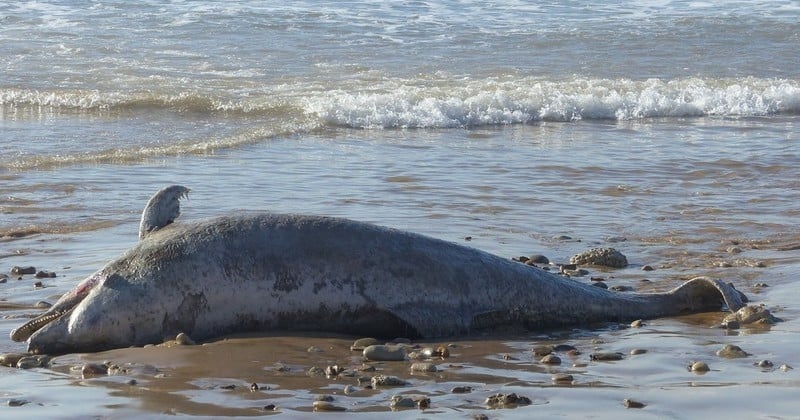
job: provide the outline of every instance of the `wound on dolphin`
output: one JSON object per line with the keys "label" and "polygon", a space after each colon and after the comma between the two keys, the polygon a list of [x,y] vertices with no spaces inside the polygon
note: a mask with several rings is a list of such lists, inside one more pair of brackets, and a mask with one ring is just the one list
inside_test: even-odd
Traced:
{"label": "wound on dolphin", "polygon": [[747,299],[728,283],[700,276],[664,293],[619,293],[588,285],[472,248],[417,234],[341,218],[289,214],[255,213],[184,222],[174,220],[180,213],[179,201],[190,189],[171,185],[154,194],[143,211],[139,243],[79,284],[46,312],[11,332],[13,341],[27,341],[29,352],[52,354],[95,351],[160,343],[182,332],[199,341],[239,332],[312,330],[375,336],[450,337],[508,325],[533,329],[562,327],[728,309],[735,312]]}

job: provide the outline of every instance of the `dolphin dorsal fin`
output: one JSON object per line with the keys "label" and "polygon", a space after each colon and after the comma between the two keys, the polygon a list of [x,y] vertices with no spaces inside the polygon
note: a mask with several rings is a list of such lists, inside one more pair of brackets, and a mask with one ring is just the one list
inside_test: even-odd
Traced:
{"label": "dolphin dorsal fin", "polygon": [[172,185],[162,189],[152,196],[147,203],[143,211],[139,231],[139,239],[142,240],[151,232],[162,228],[174,222],[180,216],[180,207],[179,200],[188,196],[190,189],[179,185]]}

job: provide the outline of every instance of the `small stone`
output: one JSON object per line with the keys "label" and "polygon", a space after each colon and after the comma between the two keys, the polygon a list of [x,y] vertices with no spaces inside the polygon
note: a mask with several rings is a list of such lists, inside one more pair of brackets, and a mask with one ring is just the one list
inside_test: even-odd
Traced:
{"label": "small stone", "polygon": [[48,302],[44,301],[39,301],[34,304],[34,308],[41,309],[47,309],[53,306],[52,305],[52,304]]}
{"label": "small stone", "polygon": [[407,382],[395,376],[377,375],[371,378],[371,383],[373,387],[384,386],[403,386],[407,385]]}
{"label": "small stone", "polygon": [[108,374],[108,366],[103,364],[91,363],[85,363],[81,368],[81,374],[84,379],[95,376],[106,375]]}
{"label": "small stone", "polygon": [[403,361],[406,357],[406,353],[404,348],[400,346],[380,345],[370,345],[363,350],[362,354],[364,359],[372,361]]}
{"label": "small stone", "polygon": [[649,265],[644,265],[642,268],[643,271],[653,271],[656,269]]}
{"label": "small stone", "polygon": [[704,362],[698,361],[700,362],[692,362],[689,368],[692,372],[700,373],[704,373],[710,371],[710,369],[708,365]]}
{"label": "small stone", "polygon": [[547,345],[541,345],[539,346],[534,346],[533,351],[534,356],[541,357],[548,355],[554,351],[553,346]]}
{"label": "small stone", "polygon": [[451,393],[455,394],[459,394],[468,393],[472,392],[472,387],[468,386],[456,386],[451,389]]}
{"label": "small stone", "polygon": [[759,288],[765,288],[769,287],[769,285],[765,283],[761,282],[754,284],[754,287]]}
{"label": "small stone", "polygon": [[7,405],[10,407],[19,407],[30,403],[29,401],[21,399],[12,399],[8,400]]}
{"label": "small stone", "polygon": [[312,353],[323,352],[323,351],[320,347],[316,346],[310,346],[307,350],[307,352]]}
{"label": "small stone", "polygon": [[343,390],[343,392],[345,395],[349,395],[354,393],[358,391],[358,388],[352,385],[346,385]]}
{"label": "small stone", "polygon": [[569,352],[578,350],[573,346],[568,344],[558,344],[553,347],[553,351],[556,352]]}
{"label": "small stone", "polygon": [[416,407],[416,402],[412,398],[400,395],[396,395],[391,398],[390,403],[390,408],[395,409],[410,409]]}
{"label": "small stone", "polygon": [[632,349],[630,352],[631,355],[639,355],[647,353],[647,350],[645,349],[634,348],[636,349]]}
{"label": "small stone", "polygon": [[424,362],[420,362],[418,363],[413,363],[410,368],[411,372],[419,372],[424,373],[435,372],[438,370],[436,365],[434,363]]}
{"label": "small stone", "polygon": [[538,264],[548,264],[551,262],[550,261],[546,256],[538,254],[535,254],[528,257],[527,260],[533,263]]}
{"label": "small stone", "polygon": [[354,343],[350,346],[351,351],[363,351],[367,347],[373,345],[380,344],[380,341],[374,338],[362,338],[354,341]]}
{"label": "small stone", "polygon": [[761,368],[768,369],[773,368],[773,366],[774,366],[772,362],[768,360],[760,360],[762,361],[755,362],[754,365]]}
{"label": "small stone", "polygon": [[638,319],[632,322],[631,322],[630,326],[633,328],[639,328],[645,325],[642,319]]}
{"label": "small stone", "polygon": [[54,278],[56,277],[56,273],[49,271],[39,270],[41,271],[36,272],[35,277],[38,278]]}
{"label": "small stone", "polygon": [[430,407],[431,402],[430,398],[424,397],[417,400],[416,401],[417,407],[422,410],[424,410]]}
{"label": "small stone", "polygon": [[726,344],[719,350],[716,353],[718,356],[728,358],[741,358],[749,356],[749,354],[743,350],[738,346],[730,344]]}
{"label": "small stone", "polygon": [[277,408],[278,407],[274,404],[269,404],[263,407],[264,412],[265,411],[275,411]]}
{"label": "small stone", "polygon": [[604,266],[614,268],[625,268],[628,264],[627,258],[620,252],[613,248],[593,248],[582,253],[575,255],[570,258],[570,263],[578,265],[591,265]]}
{"label": "small stone", "polygon": [[590,354],[590,360],[595,361],[616,361],[624,359],[624,354],[619,352],[600,352],[598,353],[594,353]]}
{"label": "small stone", "polygon": [[601,281],[597,282],[592,283],[593,286],[598,287],[604,289],[608,289],[608,288],[607,284]]}
{"label": "small stone", "polygon": [[21,358],[17,361],[17,368],[23,369],[27,369],[44,367],[48,367],[51,357],[44,355],[32,355],[30,356],[25,356]]}
{"label": "small stone", "polygon": [[786,372],[793,369],[790,365],[786,364],[782,364],[779,368],[781,370],[785,372]]}
{"label": "small stone", "polygon": [[611,290],[619,292],[626,292],[633,291],[633,289],[631,286],[623,285],[615,285],[609,288]]}
{"label": "small stone", "polygon": [[250,386],[250,390],[251,392],[255,392],[259,390],[260,388],[258,384],[256,383],[252,383]]}
{"label": "small stone", "polygon": [[728,253],[733,254],[738,254],[742,252],[742,250],[740,247],[736,246],[731,246],[726,249],[727,254]]}
{"label": "small stone", "polygon": [[315,401],[333,402],[334,401],[334,397],[330,395],[318,395],[315,397]]}
{"label": "small stone", "polygon": [[450,351],[448,347],[444,346],[441,346],[437,347],[434,354],[439,357],[443,359],[448,358],[450,355]]}
{"label": "small stone", "polygon": [[549,354],[540,359],[540,363],[552,365],[559,365],[561,364],[561,360],[559,357],[552,354]]}
{"label": "small stone", "polygon": [[17,367],[19,360],[25,357],[29,357],[29,354],[25,353],[5,353],[0,355],[0,366],[13,367]]}
{"label": "small stone", "polygon": [[628,399],[624,399],[623,401],[623,405],[627,408],[632,408],[637,409],[644,408],[645,404],[642,403],[634,400]]}
{"label": "small stone", "polygon": [[572,383],[574,381],[574,377],[570,374],[562,373],[558,373],[551,376],[551,381],[558,384]]}
{"label": "small stone", "polygon": [[347,411],[345,407],[338,406],[326,401],[314,401],[312,405],[313,411],[318,412],[340,412]]}
{"label": "small stone", "polygon": [[179,345],[195,345],[196,343],[186,334],[182,332],[178,334],[177,333],[175,340],[175,342]]}
{"label": "small stone", "polygon": [[314,366],[307,371],[307,376],[313,377],[316,376],[325,376],[326,374],[325,370],[323,368]]}
{"label": "small stone", "polygon": [[328,379],[333,378],[337,376],[345,370],[341,367],[337,365],[330,365],[325,368],[325,375]]}
{"label": "small stone", "polygon": [[737,321],[741,324],[761,323],[766,324],[773,324],[779,322],[780,320],[771,314],[769,310],[763,306],[759,305],[748,305],[741,308],[733,314],[730,314],[725,317],[723,322]]}
{"label": "small stone", "polygon": [[37,272],[36,271],[35,267],[29,266],[23,266],[25,267],[18,266],[14,266],[11,270],[11,274],[14,275],[27,275],[34,274]]}
{"label": "small stone", "polygon": [[236,385],[234,384],[228,384],[220,386],[221,389],[230,390],[234,390],[236,387]]}
{"label": "small stone", "polygon": [[34,288],[43,288],[44,286],[42,282],[41,281],[37,281],[33,284]]}
{"label": "small stone", "polygon": [[511,393],[509,394],[497,394],[491,395],[485,400],[485,404],[491,408],[495,408],[514,407],[520,405],[527,405],[531,404],[531,400],[528,398],[519,396],[515,393]]}

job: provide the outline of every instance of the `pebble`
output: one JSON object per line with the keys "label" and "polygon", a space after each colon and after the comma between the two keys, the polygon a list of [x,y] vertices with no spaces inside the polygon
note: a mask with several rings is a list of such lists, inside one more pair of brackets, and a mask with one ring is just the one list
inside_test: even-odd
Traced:
{"label": "pebble", "polygon": [[410,367],[411,372],[421,372],[425,373],[430,372],[437,372],[438,368],[434,363],[426,362],[420,362],[418,363],[413,363]]}
{"label": "pebble", "polygon": [[341,412],[346,411],[346,407],[339,406],[326,401],[314,401],[312,405],[315,412]]}
{"label": "pebble", "polygon": [[250,390],[251,392],[255,392],[259,390],[260,388],[258,384],[256,383],[252,383],[250,386]]}
{"label": "pebble", "polygon": [[772,368],[774,366],[772,362],[768,360],[760,360],[762,361],[755,362],[754,365],[761,368],[768,369]]}
{"label": "pebble", "polygon": [[456,394],[461,394],[468,393],[472,392],[472,387],[468,386],[456,386],[451,389],[451,393]]}
{"label": "pebble", "polygon": [[649,265],[644,265],[642,268],[643,271],[653,271],[656,269]]}
{"label": "pebble", "polygon": [[403,386],[407,385],[407,382],[395,376],[377,375],[372,377],[370,381],[373,387],[384,386]]}
{"label": "pebble", "polygon": [[734,313],[726,316],[722,322],[725,323],[733,321],[737,321],[742,324],[758,323],[773,324],[780,321],[780,320],[772,315],[768,309],[760,305],[748,305],[741,308]]}
{"label": "pebble", "polygon": [[34,304],[34,308],[41,309],[47,309],[53,306],[52,305],[52,304],[48,302],[44,301],[39,301]]}
{"label": "pebble", "polygon": [[30,403],[31,402],[26,400],[20,399],[12,399],[8,400],[7,405],[10,407],[19,407]]}
{"label": "pebble", "polygon": [[313,366],[307,371],[307,376],[312,376],[310,377],[319,376],[326,376],[326,373],[324,368]]}
{"label": "pebble", "polygon": [[531,400],[528,398],[523,396],[519,396],[515,393],[511,393],[509,394],[495,394],[490,396],[485,400],[485,404],[491,408],[515,407],[519,405],[527,405],[531,404]]}
{"label": "pebble", "polygon": [[610,291],[611,290],[619,292],[625,292],[634,291],[633,287],[625,285],[617,285],[610,287]]}
{"label": "pebble", "polygon": [[0,366],[13,367],[17,367],[18,361],[24,357],[28,357],[30,355],[26,353],[7,353],[3,354],[0,354]]}
{"label": "pebble", "polygon": [[590,360],[595,361],[616,361],[624,359],[624,354],[620,352],[601,352],[599,353],[594,353],[590,354]]}
{"label": "pebble", "polygon": [[527,260],[534,263],[539,264],[549,264],[550,260],[545,256],[540,254],[534,254],[530,256],[529,256]]}
{"label": "pebble", "polygon": [[645,325],[642,319],[639,319],[632,322],[631,322],[630,326],[633,328],[639,328]]}
{"label": "pebble", "polygon": [[730,344],[725,344],[721,349],[716,352],[717,356],[728,358],[742,358],[750,355],[738,346]]}
{"label": "pebble", "polygon": [[623,401],[623,405],[627,408],[635,408],[639,409],[645,407],[645,404],[634,400],[628,399],[624,399]]}
{"label": "pebble", "polygon": [[306,351],[310,353],[323,352],[323,351],[320,347],[311,345]]}
{"label": "pebble", "polygon": [[363,349],[362,355],[364,359],[372,361],[401,361],[405,360],[406,354],[405,349],[401,346],[379,345],[371,345]]}
{"label": "pebble", "polygon": [[34,288],[43,288],[44,286],[42,282],[41,281],[37,281],[33,284]]}
{"label": "pebble", "polygon": [[593,265],[604,266],[614,268],[625,268],[628,264],[627,258],[620,252],[613,248],[593,248],[582,253],[575,255],[570,258],[570,264],[585,265]]}
{"label": "pebble", "polygon": [[704,373],[710,371],[710,367],[704,362],[692,362],[689,368],[690,371],[700,373]]}
{"label": "pebble", "polygon": [[179,345],[196,345],[195,341],[190,338],[187,334],[181,332],[181,333],[177,334],[175,340],[175,342]]}
{"label": "pebble", "polygon": [[548,355],[554,351],[554,350],[553,346],[547,345],[541,345],[539,346],[534,346],[532,351],[533,351],[534,356],[541,357]]}
{"label": "pebble", "polygon": [[81,374],[84,379],[94,376],[104,375],[108,375],[108,366],[103,364],[91,363],[85,363],[81,368]]}
{"label": "pebble", "polygon": [[765,288],[769,287],[769,285],[765,283],[761,282],[754,284],[754,287],[759,288]]}
{"label": "pebble", "polygon": [[596,282],[592,283],[593,286],[605,289],[609,289],[608,288],[607,284],[601,281]]}
{"label": "pebble", "polygon": [[417,405],[415,401],[409,397],[398,395],[396,395],[391,398],[390,403],[390,408],[395,409],[406,409],[415,408]]}
{"label": "pebble", "polygon": [[560,365],[561,363],[561,359],[557,356],[552,354],[548,354],[540,359],[540,363],[552,365]]}
{"label": "pebble", "polygon": [[354,343],[350,346],[351,351],[363,351],[367,347],[374,345],[380,344],[380,341],[374,338],[361,338],[354,341]]}
{"label": "pebble", "polygon": [[559,344],[553,347],[553,351],[558,352],[568,352],[577,351],[577,350],[574,346],[567,344]]}
{"label": "pebble", "polygon": [[343,392],[345,395],[349,395],[354,393],[358,391],[359,389],[356,387],[352,385],[346,385],[343,390]]}
{"label": "pebble", "polygon": [[779,368],[781,370],[785,372],[786,372],[793,369],[790,365],[786,364],[782,364]]}
{"label": "pebble", "polygon": [[17,361],[17,368],[23,369],[27,369],[43,367],[48,367],[51,357],[44,355],[34,355],[32,356],[25,356],[21,358]]}
{"label": "pebble", "polygon": [[38,278],[53,278],[57,277],[55,272],[49,271],[41,270],[36,272],[35,277]]}
{"label": "pebble", "polygon": [[632,349],[630,352],[631,355],[639,355],[647,353],[647,350],[645,349],[634,348],[636,349]]}
{"label": "pebble", "polygon": [[341,367],[337,365],[329,365],[324,369],[325,373],[325,376],[330,379],[330,378],[334,378],[344,371],[344,368]]}
{"label": "pebble", "polygon": [[574,377],[570,374],[562,373],[558,373],[551,376],[551,381],[558,384],[572,383],[574,381]]}
{"label": "pebble", "polygon": [[36,271],[35,267],[29,266],[22,267],[20,266],[14,266],[11,270],[11,274],[16,275],[27,275],[34,274],[37,272]]}

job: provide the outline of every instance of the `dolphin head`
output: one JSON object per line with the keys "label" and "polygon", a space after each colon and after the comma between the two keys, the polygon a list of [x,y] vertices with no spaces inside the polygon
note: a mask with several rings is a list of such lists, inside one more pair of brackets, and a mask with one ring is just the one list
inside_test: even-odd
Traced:
{"label": "dolphin head", "polygon": [[[91,352],[157,341],[163,337],[155,337],[155,331],[136,328],[137,321],[154,319],[156,313],[144,303],[149,299],[146,292],[129,284],[125,277],[110,270],[101,270],[86,279],[73,289],[64,295],[46,312],[12,331],[10,336],[13,341],[28,341],[28,351],[35,354],[61,354],[75,352]],[[144,325],[153,325],[153,322],[145,322]]]}

